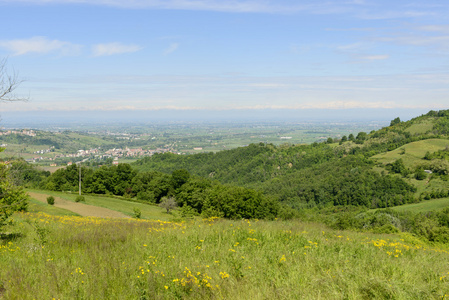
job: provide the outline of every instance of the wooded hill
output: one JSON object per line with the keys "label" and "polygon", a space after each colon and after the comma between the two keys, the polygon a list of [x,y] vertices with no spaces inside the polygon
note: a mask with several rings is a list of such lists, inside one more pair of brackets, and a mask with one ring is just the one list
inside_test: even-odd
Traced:
{"label": "wooded hill", "polygon": [[[232,184],[261,190],[266,194],[295,208],[318,205],[362,205],[373,208],[393,206],[418,201],[425,197],[446,197],[449,185],[447,182],[449,167],[445,153],[449,153],[449,140],[446,140],[449,130],[449,110],[433,111],[406,122],[401,122],[398,118],[392,121],[390,126],[368,134],[363,132],[343,136],[341,140],[328,139],[327,143],[316,143],[309,145],[293,145],[285,144],[277,147],[270,144],[252,144],[246,147],[213,153],[182,156],[171,154],[160,154],[138,161],[133,165],[140,171],[154,170],[169,173],[177,169],[184,169],[193,174],[206,178],[212,178],[224,184]],[[406,152],[407,145],[413,148],[414,143],[421,141],[433,141],[439,139],[439,145],[432,143],[418,143],[422,157],[411,157]],[[393,151],[400,152],[397,157],[391,160],[378,161],[378,156]],[[434,183],[423,187],[421,181],[425,179]],[[429,176],[423,170],[430,170],[434,173]],[[414,163],[408,163],[413,158]],[[441,157],[446,157],[445,162]]]}
{"label": "wooded hill", "polygon": [[[131,165],[105,166],[98,168],[83,168],[83,193],[114,194],[152,203],[160,203],[164,197],[173,197],[187,214],[217,215],[232,218],[270,218],[306,208],[348,205],[372,208],[383,208],[422,201],[424,199],[448,197],[449,164],[448,159],[449,110],[431,112],[406,122],[401,122],[398,118],[392,121],[390,126],[368,133],[362,132],[343,136],[340,140],[328,139],[326,143],[315,143],[308,145],[298,145],[284,144],[279,146],[261,143],[215,153],[206,153],[190,155],[158,154],[142,159]],[[34,176],[31,170],[26,175],[34,180],[22,179],[42,188],[53,190],[78,191],[78,169],[74,165],[65,169],[61,169],[45,179],[43,174]]]}

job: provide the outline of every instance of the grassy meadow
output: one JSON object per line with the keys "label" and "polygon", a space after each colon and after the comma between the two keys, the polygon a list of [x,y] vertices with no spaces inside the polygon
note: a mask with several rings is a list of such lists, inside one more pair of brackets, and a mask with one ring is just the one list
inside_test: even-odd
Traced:
{"label": "grassy meadow", "polygon": [[436,119],[434,118],[429,118],[413,124],[406,129],[404,130],[407,132],[408,132],[413,135],[420,134],[424,134],[427,132],[432,130],[435,124]]}
{"label": "grassy meadow", "polygon": [[224,220],[213,218],[173,222],[154,220],[89,218],[67,215],[65,211],[56,210],[35,203],[30,206],[36,211],[42,206],[42,212],[17,213],[0,241],[0,298],[7,299],[376,299],[449,299],[449,249],[426,244],[409,235],[385,235],[332,230],[320,224],[291,221]]}
{"label": "grassy meadow", "polygon": [[[179,219],[179,212],[175,211],[171,214],[165,213],[163,209],[155,205],[151,205],[137,202],[124,200],[123,197],[113,196],[114,197],[103,195],[83,195],[85,199],[84,204],[90,205],[98,207],[102,207],[117,211],[129,216],[134,216],[134,208],[141,210],[141,219],[149,219],[167,221],[171,221],[174,219]],[[28,189],[28,191],[50,195],[74,202],[78,194],[76,193],[68,193],[53,191],[45,191]]]}
{"label": "grassy meadow", "polygon": [[373,159],[384,164],[392,163],[398,159],[402,158],[406,167],[414,169],[415,168],[423,163],[423,159],[427,151],[431,153],[445,149],[449,144],[449,140],[445,139],[429,139],[410,143],[402,146],[397,149],[373,156]]}
{"label": "grassy meadow", "polygon": [[391,209],[400,212],[405,211],[409,211],[415,213],[434,211],[441,210],[449,207],[449,198],[439,198],[441,199],[437,199],[427,200],[417,203],[403,205],[399,206],[391,207]]}

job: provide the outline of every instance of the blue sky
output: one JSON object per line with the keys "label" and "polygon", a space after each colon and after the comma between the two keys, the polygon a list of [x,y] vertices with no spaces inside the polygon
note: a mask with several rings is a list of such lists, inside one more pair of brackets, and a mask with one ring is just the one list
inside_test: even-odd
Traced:
{"label": "blue sky", "polygon": [[448,109],[449,102],[449,1],[394,1],[344,0],[315,1],[265,0],[261,1],[173,0],[1,0],[0,58],[7,58],[10,72],[14,70],[25,80],[17,91],[18,95],[29,96],[30,102],[0,103],[2,117],[8,112],[91,111],[105,112],[132,111],[200,110],[211,111],[285,109],[289,110],[326,109],[382,109],[396,112],[413,109],[425,112],[431,109]]}

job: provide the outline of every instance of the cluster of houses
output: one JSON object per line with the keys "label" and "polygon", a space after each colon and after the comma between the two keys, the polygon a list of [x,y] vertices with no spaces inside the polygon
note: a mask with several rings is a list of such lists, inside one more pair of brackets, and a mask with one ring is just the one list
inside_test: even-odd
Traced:
{"label": "cluster of houses", "polygon": [[[114,158],[113,164],[118,164],[118,158],[126,158],[137,157],[150,156],[156,153],[173,152],[173,149],[167,148],[158,148],[154,150],[146,150],[139,148],[112,149],[102,152],[100,148],[96,148],[88,150],[78,150],[77,153],[69,154],[60,154],[53,157],[47,157],[37,156],[33,158],[26,160],[30,162],[46,161],[55,161],[62,158],[76,158],[87,157],[82,161],[87,161],[91,157],[102,159],[105,158]],[[37,154],[42,154],[47,153],[47,150],[40,150],[33,153]],[[49,166],[57,166],[57,163],[53,163]],[[74,162],[68,162],[67,165],[72,165]]]}
{"label": "cluster of houses", "polygon": [[14,134],[25,135],[33,137],[37,135],[36,134],[33,130],[22,129],[24,130],[14,130],[0,131],[0,136]]}
{"label": "cluster of houses", "polygon": [[141,148],[132,148],[118,149],[114,148],[114,149],[107,150],[103,156],[104,157],[115,157],[119,158],[124,157],[133,157],[146,156],[150,156],[156,153],[174,152],[173,151],[173,149],[167,148],[158,148],[154,150],[145,150]]}
{"label": "cluster of houses", "polygon": [[32,153],[35,154],[43,154],[47,153],[52,152],[52,150],[56,147],[52,146],[50,148],[42,150],[39,150]]}

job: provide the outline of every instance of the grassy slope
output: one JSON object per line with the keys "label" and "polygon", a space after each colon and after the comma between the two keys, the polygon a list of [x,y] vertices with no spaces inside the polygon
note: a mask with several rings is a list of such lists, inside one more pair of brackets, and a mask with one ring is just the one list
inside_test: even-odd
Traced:
{"label": "grassy slope", "polygon": [[321,225],[296,222],[263,222],[206,220],[180,224],[138,220],[103,220],[91,218],[67,217],[58,217],[30,214],[16,214],[14,225],[7,229],[11,232],[19,232],[23,235],[10,242],[0,240],[0,293],[6,299],[223,299],[446,299],[449,288],[449,252],[445,249],[426,246],[406,235],[400,236],[350,232],[341,232],[330,230]]}
{"label": "grassy slope", "polygon": [[[124,200],[106,196],[84,195],[86,201],[85,204],[95,206],[102,207],[121,212],[127,215],[132,216],[134,212],[134,208],[139,208],[142,214],[141,218],[145,219],[149,219],[166,221],[170,221],[174,219],[179,217],[179,213],[175,211],[171,214],[167,214],[163,209],[157,206],[129,201]],[[75,201],[77,194],[69,194],[60,192],[50,191],[32,190],[33,192],[51,195],[55,196],[71,201]]]}
{"label": "grassy slope", "polygon": [[49,215],[66,216],[77,216],[79,215],[75,213],[65,209],[56,207],[33,199],[30,199],[27,211],[33,213],[37,213],[39,212],[44,213]]}
{"label": "grassy slope", "polygon": [[[372,158],[377,161],[384,164],[392,163],[398,159],[403,159],[405,165],[410,168],[414,168],[423,162],[423,158],[427,152],[433,153],[434,152],[445,149],[445,147],[449,145],[449,140],[445,139],[427,139],[429,140],[424,140],[407,144],[395,150],[373,156]],[[406,151],[403,155],[403,150],[403,149]]]}
{"label": "grassy slope", "polygon": [[436,199],[425,201],[419,203],[403,205],[401,206],[391,207],[391,209],[398,211],[409,211],[417,213],[443,209],[449,207],[449,198],[443,198],[439,199]]}
{"label": "grassy slope", "polygon": [[[392,163],[398,159],[402,159],[406,167],[412,170],[419,166],[429,162],[423,159],[427,151],[428,152],[432,153],[445,148],[449,145],[449,140],[445,139],[427,139],[429,140],[424,140],[407,144],[395,150],[373,156],[372,159],[384,165]],[[449,184],[437,177],[434,177],[430,180],[416,180],[412,176],[403,179],[418,188],[416,194],[417,196],[424,192],[430,192],[434,190],[447,189]],[[375,167],[375,170],[379,171],[383,168]]]}
{"label": "grassy slope", "polygon": [[434,123],[435,125],[436,118],[430,117],[429,118],[422,120],[413,124],[406,129],[404,130],[407,132],[408,132],[413,135],[418,134],[423,134],[433,129]]}

